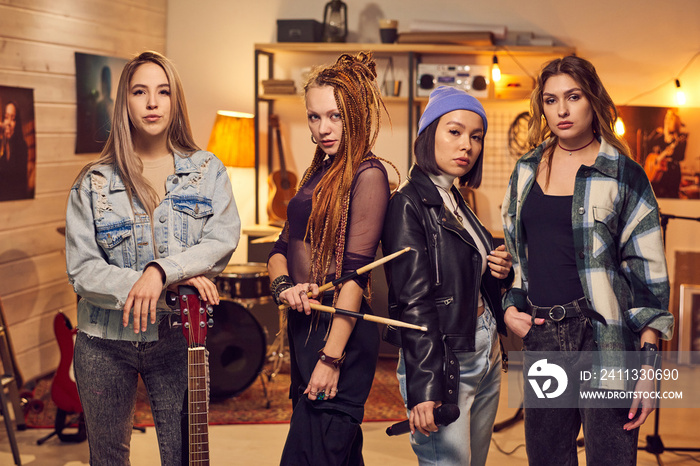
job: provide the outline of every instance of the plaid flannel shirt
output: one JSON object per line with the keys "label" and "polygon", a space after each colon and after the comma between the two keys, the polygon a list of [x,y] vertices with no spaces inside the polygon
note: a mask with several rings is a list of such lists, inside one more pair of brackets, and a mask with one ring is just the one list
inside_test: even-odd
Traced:
{"label": "plaid flannel shirt", "polygon": [[[620,153],[603,139],[599,153],[593,166],[581,166],[576,175],[572,206],[572,222],[577,268],[585,295],[594,310],[605,318],[606,325],[593,320],[594,337],[601,355],[600,368],[618,367],[619,361],[613,352],[638,350],[640,346],[639,332],[648,327],[658,330],[662,339],[670,339],[673,331],[673,317],[668,311],[670,289],[657,202],[643,167]],[[527,245],[523,236],[521,210],[535,180],[538,165],[550,139],[519,159],[512,174],[502,207],[502,214],[506,244],[513,257],[514,280],[512,288],[503,296],[503,307],[515,306],[522,311],[528,311],[527,296],[528,282]],[[618,382],[600,383],[600,388],[621,389]]]}

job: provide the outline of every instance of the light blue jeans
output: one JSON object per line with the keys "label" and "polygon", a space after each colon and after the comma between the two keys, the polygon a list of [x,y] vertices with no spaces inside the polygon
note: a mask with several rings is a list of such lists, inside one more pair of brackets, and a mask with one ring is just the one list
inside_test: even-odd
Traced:
{"label": "light blue jeans", "polygon": [[[458,419],[447,426],[439,427],[439,431],[427,437],[418,431],[413,435],[409,434],[412,447],[418,458],[420,465],[469,465],[476,466],[485,464],[489,448],[500,395],[501,365],[501,355],[495,319],[487,308],[477,321],[475,352],[461,352],[455,353],[459,361],[460,369],[459,403],[460,415]],[[405,364],[401,350],[396,374],[405,404],[407,398],[405,370]]]}

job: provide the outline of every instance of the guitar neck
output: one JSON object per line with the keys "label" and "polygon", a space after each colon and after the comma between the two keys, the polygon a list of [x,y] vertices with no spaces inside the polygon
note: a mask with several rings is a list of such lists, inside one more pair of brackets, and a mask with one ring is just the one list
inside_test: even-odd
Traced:
{"label": "guitar neck", "polygon": [[190,347],[188,351],[188,404],[189,426],[189,465],[196,465],[200,466],[209,465],[208,418],[208,389],[207,384],[208,376],[207,355],[204,347]]}

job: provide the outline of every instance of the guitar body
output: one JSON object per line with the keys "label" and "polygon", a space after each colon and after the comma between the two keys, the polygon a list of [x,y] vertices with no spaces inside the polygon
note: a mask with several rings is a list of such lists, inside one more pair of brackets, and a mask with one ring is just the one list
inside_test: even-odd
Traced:
{"label": "guitar body", "polygon": [[268,204],[268,216],[271,223],[284,222],[287,218],[287,208],[290,201],[296,193],[297,180],[296,175],[288,171],[283,174],[280,170],[269,174],[268,181],[270,192],[270,196]]}
{"label": "guitar body", "polygon": [[73,372],[73,362],[74,340],[77,333],[77,329],[72,328],[70,321],[63,313],[59,312],[54,319],[54,330],[60,351],[60,361],[52,382],[51,391],[51,395],[52,399],[58,408],[66,412],[73,413],[82,413],[83,409],[80,401],[76,384]]}
{"label": "guitar body", "polygon": [[189,446],[189,466],[206,466],[210,465],[209,454],[208,429],[208,407],[209,401],[207,353],[204,345],[208,328],[211,324],[209,317],[211,313],[211,307],[202,305],[196,288],[189,286],[180,286],[178,300],[181,314],[183,333],[188,343],[188,424]]}
{"label": "guitar body", "polygon": [[287,218],[287,206],[296,193],[297,179],[296,175],[286,169],[283,147],[280,130],[278,117],[275,115],[269,115],[270,128],[275,130],[280,166],[280,170],[269,174],[268,181],[270,192],[267,209],[269,222],[272,224],[284,224]]}

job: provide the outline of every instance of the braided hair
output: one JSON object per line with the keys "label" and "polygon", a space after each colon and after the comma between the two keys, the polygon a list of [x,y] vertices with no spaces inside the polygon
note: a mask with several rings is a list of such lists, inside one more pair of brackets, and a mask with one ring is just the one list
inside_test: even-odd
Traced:
{"label": "braided hair", "polygon": [[[334,64],[314,69],[303,86],[305,94],[312,87],[333,86],[335,99],[342,121],[342,134],[338,150],[328,171],[315,188],[312,197],[312,208],[306,231],[306,237],[310,240],[311,250],[310,280],[315,283],[323,283],[334,258],[336,266],[335,274],[338,279],[342,273],[352,183],[361,163],[375,156],[370,153],[379,133],[381,109],[386,109],[376,82],[376,65],[371,52],[361,52],[354,56],[343,53]],[[302,178],[300,186],[304,185],[321,167],[326,154],[318,145],[311,165]]]}

